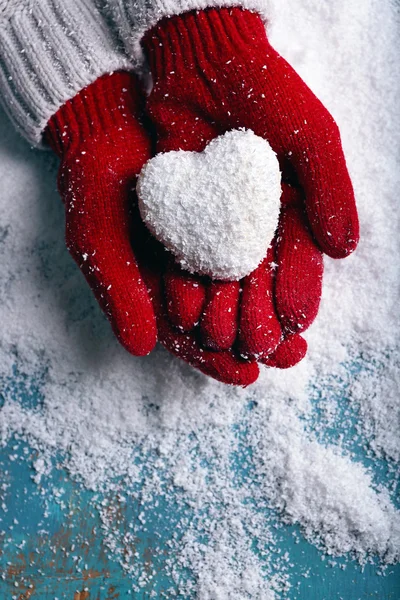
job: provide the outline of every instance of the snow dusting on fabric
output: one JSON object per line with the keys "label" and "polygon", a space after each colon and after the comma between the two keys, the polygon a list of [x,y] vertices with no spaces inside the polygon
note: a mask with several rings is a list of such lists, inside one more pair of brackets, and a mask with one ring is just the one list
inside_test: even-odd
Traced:
{"label": "snow dusting on fabric", "polygon": [[[398,196],[400,185],[398,100],[400,89],[399,45],[395,10],[390,2],[347,0],[324,4],[316,0],[289,0],[280,4],[270,31],[270,41],[296,69],[338,121],[358,204],[362,238],[356,253],[344,261],[326,260],[323,298],[319,316],[307,335],[309,351],[304,361],[287,372],[264,369],[258,381],[248,389],[233,389],[204,377],[160,348],[146,358],[131,357],[119,345],[63,243],[63,208],[56,192],[56,159],[49,154],[29,151],[2,114],[1,122],[0,303],[1,340],[0,345],[0,441],[7,456],[14,457],[16,444],[25,443],[31,449],[22,461],[30,466],[39,493],[53,472],[60,470],[92,492],[92,507],[100,516],[104,545],[111,558],[121,564],[136,593],[145,587],[150,597],[155,597],[152,572],[135,553],[135,541],[163,504],[165,543],[152,546],[153,560],[163,560],[163,573],[176,596],[203,600],[274,599],[285,597],[297,582],[291,575],[292,551],[278,552],[279,540],[292,526],[328,560],[358,561],[362,566],[373,560],[384,566],[400,561],[400,513],[396,505],[396,486],[398,482],[400,399],[399,389],[399,221]],[[127,502],[132,508],[122,529],[114,526],[118,506]],[[0,490],[0,516],[14,502],[5,483]],[[53,494],[62,502],[60,489]],[[76,572],[84,568],[78,560]]]}

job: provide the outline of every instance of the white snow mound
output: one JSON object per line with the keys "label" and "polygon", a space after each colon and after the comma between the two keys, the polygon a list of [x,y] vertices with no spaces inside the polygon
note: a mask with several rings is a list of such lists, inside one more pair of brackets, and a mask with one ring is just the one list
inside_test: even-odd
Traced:
{"label": "white snow mound", "polygon": [[202,153],[181,150],[158,154],[144,165],[138,180],[137,189],[141,216],[151,233],[169,250],[175,255],[176,259],[186,270],[222,280],[238,280],[252,272],[265,257],[277,226],[280,208],[281,176],[277,156],[267,142],[250,130],[232,130],[211,141]]}

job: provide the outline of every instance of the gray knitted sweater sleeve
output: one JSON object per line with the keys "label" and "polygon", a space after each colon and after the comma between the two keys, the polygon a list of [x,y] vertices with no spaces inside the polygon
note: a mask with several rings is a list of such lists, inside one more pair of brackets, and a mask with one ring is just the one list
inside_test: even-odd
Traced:
{"label": "gray knitted sweater sleeve", "polygon": [[0,0],[0,95],[1,103],[23,135],[34,145],[41,145],[43,131],[52,115],[69,99],[100,76],[118,69],[131,68],[127,58],[92,0]]}

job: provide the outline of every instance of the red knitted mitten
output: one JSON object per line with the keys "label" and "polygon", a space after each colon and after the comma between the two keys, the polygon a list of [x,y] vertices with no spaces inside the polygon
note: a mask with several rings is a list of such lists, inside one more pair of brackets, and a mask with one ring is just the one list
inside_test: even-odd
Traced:
{"label": "red knitted mitten", "polygon": [[128,73],[121,72],[100,78],[62,106],[49,122],[46,139],[61,159],[58,181],[59,191],[65,205],[67,247],[83,273],[113,328],[115,335],[128,351],[136,355],[146,355],[152,350],[156,342],[156,321],[151,301],[130,244],[130,195],[143,164],[150,157],[150,142],[147,134],[138,120],[134,115],[138,113],[142,101]]}
{"label": "red knitted mitten", "polygon": [[189,332],[199,321],[203,340],[212,348],[229,348],[238,335],[242,353],[268,357],[267,364],[284,367],[305,354],[306,344],[298,334],[311,324],[318,310],[323,269],[321,251],[335,258],[345,257],[356,248],[359,235],[357,214],[352,186],[347,170],[337,126],[332,117],[292,68],[269,44],[261,17],[242,8],[220,9],[191,12],[163,20],[146,35],[143,44],[149,60],[154,86],[148,100],[147,108],[158,133],[158,151],[185,150],[202,151],[211,139],[231,129],[246,128],[267,140],[277,154],[286,185],[282,197],[283,206],[276,240],[264,262],[240,283],[208,283],[204,278],[193,276],[190,285],[176,266],[169,271],[166,281],[168,311],[173,323]]}
{"label": "red knitted mitten", "polygon": [[[59,190],[65,205],[66,217],[66,240],[68,248],[87,280],[122,345],[134,355],[146,355],[154,348],[157,335],[156,318],[162,326],[164,315],[159,295],[152,300],[155,288],[161,295],[160,284],[165,266],[166,252],[159,253],[159,263],[152,264],[151,295],[143,275],[149,270],[145,251],[140,260],[132,245],[132,229],[141,225],[133,192],[137,177],[143,165],[151,156],[150,140],[139,119],[144,104],[135,76],[124,72],[117,72],[100,78],[62,106],[49,122],[45,138],[61,159],[58,181]],[[254,362],[247,363],[228,352],[203,354],[193,335],[187,336],[185,348],[181,348],[181,335],[166,326],[159,328],[158,338],[171,352],[189,362],[207,374],[227,383],[246,385],[257,379],[258,367]]]}

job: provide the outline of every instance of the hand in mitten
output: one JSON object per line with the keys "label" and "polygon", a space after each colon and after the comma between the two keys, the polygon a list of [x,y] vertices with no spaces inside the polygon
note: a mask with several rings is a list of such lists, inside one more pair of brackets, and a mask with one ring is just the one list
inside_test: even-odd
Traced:
{"label": "hand in mitten", "polygon": [[219,353],[203,351],[192,335],[183,336],[173,330],[165,318],[161,283],[165,260],[165,251],[158,254],[158,262],[154,262],[152,252],[141,252],[140,261],[132,246],[132,232],[140,226],[140,219],[134,206],[133,195],[137,176],[143,165],[150,157],[150,140],[139,119],[143,103],[136,79],[127,72],[117,72],[100,78],[63,105],[51,119],[46,132],[46,139],[61,159],[58,182],[66,213],[66,241],[70,252],[82,271],[122,345],[134,355],[146,355],[154,348],[157,336],[167,349],[207,374],[227,383],[247,385],[258,377],[258,366],[253,362],[246,362],[237,358],[230,352]]}
{"label": "hand in mitten", "polygon": [[357,246],[359,231],[353,190],[346,166],[337,125],[329,113],[290,66],[269,44],[261,17],[241,8],[220,9],[191,12],[163,20],[145,35],[143,43],[149,62],[154,85],[146,106],[158,133],[157,151],[185,150],[202,151],[212,139],[232,129],[242,128],[249,129],[269,142],[279,159],[284,183],[290,184],[284,190],[278,235],[265,260],[257,270],[240,282],[206,284],[200,277],[193,276],[190,285],[180,268],[170,270],[165,282],[168,310],[171,320],[184,331],[190,331],[199,321],[203,339],[212,348],[229,348],[238,334],[241,351],[250,356],[264,357],[267,365],[288,366],[305,352],[305,343],[299,335],[315,318],[320,298],[322,273],[321,251],[334,258],[346,257]]}

